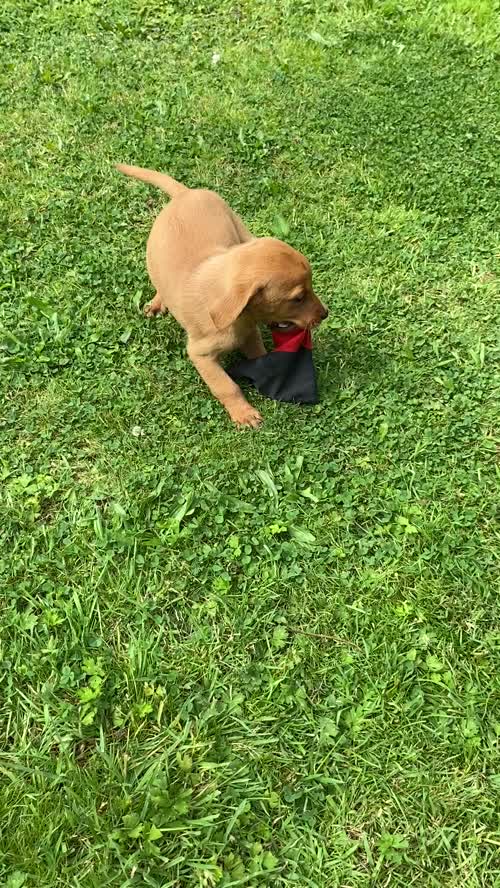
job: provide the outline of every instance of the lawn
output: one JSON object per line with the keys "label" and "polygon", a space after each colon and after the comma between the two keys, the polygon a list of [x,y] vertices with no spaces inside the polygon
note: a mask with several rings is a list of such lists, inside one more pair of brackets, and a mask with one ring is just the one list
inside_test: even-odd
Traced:
{"label": "lawn", "polygon": [[[220,888],[500,887],[500,727],[499,526],[500,192],[500,8],[495,0],[265,2],[258,0],[155,3],[151,0],[4,0],[0,14],[2,91],[0,129],[2,179],[0,479],[1,686],[0,715],[0,884],[6,888]],[[138,308],[152,296],[143,261],[148,230],[166,196],[113,172],[118,160],[165,170],[186,183],[218,189],[257,234],[278,234],[310,257],[317,291],[331,315],[314,337],[321,403],[313,408],[283,405],[249,395],[265,417],[259,432],[236,430],[186,360],[183,334],[172,319],[144,320]]]}

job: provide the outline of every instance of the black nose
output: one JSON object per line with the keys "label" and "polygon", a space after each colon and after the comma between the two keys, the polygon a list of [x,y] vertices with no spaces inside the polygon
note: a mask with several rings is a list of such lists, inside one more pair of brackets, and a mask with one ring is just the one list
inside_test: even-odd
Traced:
{"label": "black nose", "polygon": [[329,313],[328,309],[324,306],[323,305],[321,316],[323,320],[327,318],[329,314]]}

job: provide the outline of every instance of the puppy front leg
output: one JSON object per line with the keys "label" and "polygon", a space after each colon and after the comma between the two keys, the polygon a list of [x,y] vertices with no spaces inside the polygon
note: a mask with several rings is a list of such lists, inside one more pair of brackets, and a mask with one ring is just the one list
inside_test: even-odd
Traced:
{"label": "puppy front leg", "polygon": [[188,347],[188,354],[193,364],[213,394],[225,408],[232,420],[235,424],[256,428],[261,424],[262,418],[258,411],[249,404],[238,385],[230,378],[214,357],[198,355]]}
{"label": "puppy front leg", "polygon": [[268,354],[263,342],[261,333],[257,326],[250,334],[241,346],[241,350],[247,359],[255,359]]}

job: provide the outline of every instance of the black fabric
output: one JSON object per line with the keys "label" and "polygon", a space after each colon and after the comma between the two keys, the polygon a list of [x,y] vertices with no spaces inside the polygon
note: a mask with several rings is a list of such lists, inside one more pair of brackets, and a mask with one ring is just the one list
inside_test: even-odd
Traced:
{"label": "black fabric", "polygon": [[298,351],[293,352],[276,350],[256,359],[244,359],[231,366],[227,372],[235,381],[244,380],[250,383],[262,394],[276,401],[291,402],[305,404],[314,404],[318,402],[318,396],[315,372],[312,355],[310,348],[300,347]]}

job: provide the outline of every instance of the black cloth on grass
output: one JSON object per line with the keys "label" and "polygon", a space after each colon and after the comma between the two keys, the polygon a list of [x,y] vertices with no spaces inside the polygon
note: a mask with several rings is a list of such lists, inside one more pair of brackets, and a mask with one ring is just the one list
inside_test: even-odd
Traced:
{"label": "black cloth on grass", "polygon": [[244,380],[250,383],[262,394],[274,400],[306,404],[315,404],[318,400],[315,370],[312,357],[312,340],[310,331],[293,326],[285,329],[277,327],[271,329],[275,349],[264,356],[254,359],[242,359],[230,367],[228,372],[233,380]]}

